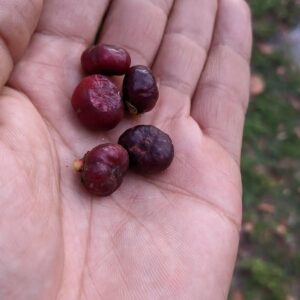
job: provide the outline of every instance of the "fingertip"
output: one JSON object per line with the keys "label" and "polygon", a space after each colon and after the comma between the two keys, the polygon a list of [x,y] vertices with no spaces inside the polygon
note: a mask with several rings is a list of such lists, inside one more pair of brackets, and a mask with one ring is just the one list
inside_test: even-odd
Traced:
{"label": "fingertip", "polygon": [[213,46],[220,45],[228,45],[234,50],[242,56],[246,61],[250,61],[252,46],[252,28],[251,13],[249,5],[243,0],[219,0],[218,17],[218,23],[216,26],[220,29],[215,32],[215,37],[213,41]]}
{"label": "fingertip", "polygon": [[214,35],[205,68],[198,85],[193,102],[192,109],[192,115],[198,123],[206,135],[213,139],[220,145],[239,163],[245,114],[248,106],[249,98],[249,88],[250,70],[249,63],[251,55],[252,45],[251,16],[249,8],[244,0],[219,0],[219,3]]}

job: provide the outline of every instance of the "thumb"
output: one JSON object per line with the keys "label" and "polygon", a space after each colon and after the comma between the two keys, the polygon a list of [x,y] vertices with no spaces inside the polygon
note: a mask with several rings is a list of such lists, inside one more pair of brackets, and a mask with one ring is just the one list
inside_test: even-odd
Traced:
{"label": "thumb", "polygon": [[2,0],[0,10],[0,86],[0,90],[5,85],[12,71],[15,64],[22,55],[26,49],[30,40],[34,30],[37,25],[41,12],[43,4],[43,0],[33,0],[29,1],[19,0]]}

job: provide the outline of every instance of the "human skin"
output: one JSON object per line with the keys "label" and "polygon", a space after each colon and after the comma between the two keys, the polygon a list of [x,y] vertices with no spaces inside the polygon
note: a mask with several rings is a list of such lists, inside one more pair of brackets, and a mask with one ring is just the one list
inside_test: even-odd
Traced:
{"label": "human skin", "polygon": [[[249,61],[251,45],[251,25],[249,9],[243,0],[114,0],[111,6],[109,0],[3,0],[1,4],[0,25],[1,96],[0,101],[0,195],[0,299],[18,300],[137,299],[189,299],[217,300],[226,299],[236,258],[241,220],[241,198],[242,190],[239,164],[244,117],[248,102],[249,72]],[[114,130],[107,132],[90,132],[80,125],[71,107],[70,101],[73,90],[81,79],[80,55],[95,39],[99,24],[104,24],[100,31],[100,41],[121,46],[130,52],[133,63],[151,66],[160,83],[160,99],[154,110],[138,118],[124,120]],[[132,173],[127,175],[121,188],[110,197],[103,199],[90,196],[80,185],[77,174],[72,171],[72,161],[101,142],[116,142],[120,134],[128,128],[142,123],[155,125],[171,136],[176,150],[173,163],[165,173],[144,178]],[[103,16],[109,7],[107,18],[101,23]]]}

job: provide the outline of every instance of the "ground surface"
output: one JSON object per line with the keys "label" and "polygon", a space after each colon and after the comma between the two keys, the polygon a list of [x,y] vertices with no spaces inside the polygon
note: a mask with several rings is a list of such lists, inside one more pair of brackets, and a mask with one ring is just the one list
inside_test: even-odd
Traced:
{"label": "ground surface", "polygon": [[284,35],[300,21],[300,1],[294,0],[248,0],[253,12],[254,28],[254,50],[252,62],[253,78],[252,93],[257,95],[252,97],[246,123],[242,164],[244,187],[244,216],[242,238],[236,272],[230,299],[239,300],[300,300],[300,145],[300,75],[293,63],[272,43],[278,40],[277,36]]}

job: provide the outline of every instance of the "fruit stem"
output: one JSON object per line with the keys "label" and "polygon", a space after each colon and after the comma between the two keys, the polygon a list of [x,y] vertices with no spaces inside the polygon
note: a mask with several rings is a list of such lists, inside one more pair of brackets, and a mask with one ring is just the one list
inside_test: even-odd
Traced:
{"label": "fruit stem", "polygon": [[130,114],[134,115],[138,115],[138,111],[137,108],[130,103],[126,101],[126,103],[128,110],[130,113]]}
{"label": "fruit stem", "polygon": [[74,170],[77,172],[78,172],[82,171],[83,165],[83,160],[81,159],[77,159],[79,160],[74,160],[73,165]]}

